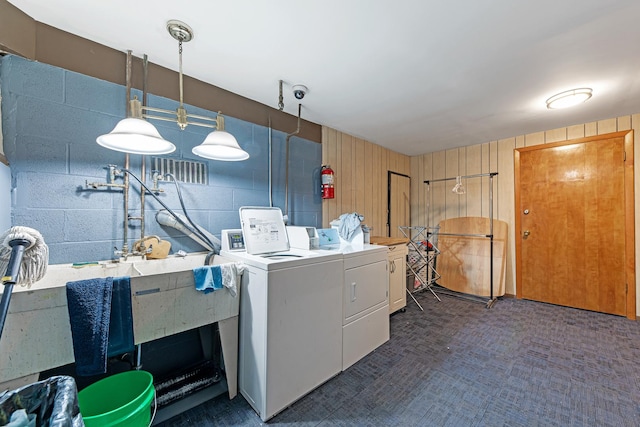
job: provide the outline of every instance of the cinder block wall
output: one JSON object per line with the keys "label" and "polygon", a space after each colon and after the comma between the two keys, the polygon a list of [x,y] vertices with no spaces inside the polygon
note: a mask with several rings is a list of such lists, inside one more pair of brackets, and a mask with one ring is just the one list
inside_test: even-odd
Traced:
{"label": "cinder block wall", "polygon": [[[121,248],[123,232],[123,194],[121,189],[87,189],[85,182],[106,182],[107,176],[106,165],[113,164],[123,167],[125,155],[99,146],[95,141],[97,136],[109,132],[125,114],[125,87],[55,67],[10,55],[0,58],[0,87],[2,98],[2,127],[5,153],[11,168],[11,223],[39,229],[49,246],[51,264],[113,259],[114,247]],[[225,116],[227,129],[252,157],[244,162],[207,161],[192,154],[191,149],[203,141],[209,129],[192,126],[181,132],[175,123],[154,122],[162,136],[175,144],[178,150],[164,157],[207,162],[209,185],[179,184],[191,219],[218,237],[221,229],[239,227],[238,208],[242,206],[268,206],[268,128]],[[322,160],[321,145],[304,139],[292,137],[290,148],[289,211],[291,224],[321,227],[322,223],[322,203],[319,192],[319,170]],[[198,244],[175,230],[158,226],[154,215],[161,207],[152,197],[146,196],[145,235],[157,235],[172,242],[172,252],[182,249],[188,252],[203,250]],[[273,205],[284,209],[285,175],[285,133],[273,130]],[[173,210],[182,213],[174,183],[165,182],[160,185],[164,192],[158,196]],[[140,214],[139,185],[133,180],[129,206],[132,217]],[[176,110],[178,102],[149,94],[149,106]],[[139,221],[131,221],[129,228],[129,246],[140,237]],[[143,156],[130,155],[130,169],[139,177]],[[213,112],[186,105],[187,112],[215,117]],[[151,157],[146,157],[147,181],[150,185]]]}

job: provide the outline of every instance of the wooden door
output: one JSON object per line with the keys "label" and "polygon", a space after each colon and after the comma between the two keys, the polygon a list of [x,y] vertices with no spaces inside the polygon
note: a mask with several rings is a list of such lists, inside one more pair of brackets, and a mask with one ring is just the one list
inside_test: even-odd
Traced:
{"label": "wooden door", "polygon": [[525,148],[516,150],[516,229],[517,297],[635,318],[635,285],[633,237],[633,132],[619,132],[598,137]]}
{"label": "wooden door", "polygon": [[399,229],[399,226],[410,226],[410,177],[394,172],[388,171],[388,210],[387,233],[387,237],[406,237]]}

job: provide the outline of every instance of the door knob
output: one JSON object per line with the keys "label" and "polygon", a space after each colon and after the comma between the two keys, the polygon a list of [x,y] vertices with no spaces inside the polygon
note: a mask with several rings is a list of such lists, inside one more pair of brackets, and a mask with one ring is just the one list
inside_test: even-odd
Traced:
{"label": "door knob", "polygon": [[530,235],[530,231],[529,230],[525,230],[523,233],[523,238],[525,238],[525,239]]}

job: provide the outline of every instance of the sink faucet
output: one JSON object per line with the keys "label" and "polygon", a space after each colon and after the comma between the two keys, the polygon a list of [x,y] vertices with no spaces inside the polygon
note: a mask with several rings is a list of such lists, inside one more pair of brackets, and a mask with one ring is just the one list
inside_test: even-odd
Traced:
{"label": "sink faucet", "polygon": [[118,250],[117,247],[114,247],[114,254],[118,259],[120,258],[124,258],[125,262],[130,254],[126,245],[124,245],[122,250]]}

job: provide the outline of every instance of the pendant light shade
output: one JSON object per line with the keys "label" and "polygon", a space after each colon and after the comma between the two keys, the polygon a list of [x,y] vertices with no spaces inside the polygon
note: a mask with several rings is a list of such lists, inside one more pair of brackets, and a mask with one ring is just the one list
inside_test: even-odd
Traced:
{"label": "pendant light shade", "polygon": [[201,157],[214,160],[227,161],[240,161],[248,159],[249,155],[246,151],[242,150],[234,136],[223,130],[215,130],[207,135],[203,143],[193,148],[192,153]]}
{"label": "pendant light shade", "polygon": [[[179,65],[179,107],[174,111],[142,105],[136,96],[128,101],[128,117],[120,121],[110,133],[99,136],[96,140],[99,145],[110,149],[127,153],[147,155],[159,155],[171,153],[176,149],[175,145],[163,138],[154,126],[144,119],[160,120],[174,122],[183,130],[190,124],[216,129],[208,135],[203,143],[192,150],[194,154],[208,159],[228,161],[237,161],[249,159],[249,154],[241,149],[235,137],[224,131],[224,118],[219,111],[215,119],[205,116],[188,114],[184,106],[183,95],[182,44],[193,39],[193,30],[186,24],[177,20],[169,20],[167,24],[167,29],[171,36],[178,41]],[[127,97],[130,91],[131,51],[128,51],[127,68]],[[143,63],[146,71],[146,54]]]}
{"label": "pendant light shade", "polygon": [[119,122],[110,133],[97,137],[96,142],[103,147],[122,152],[134,154],[151,155],[158,155],[171,153],[176,149],[175,145],[163,138],[152,124],[143,119],[137,118],[125,118]]}

